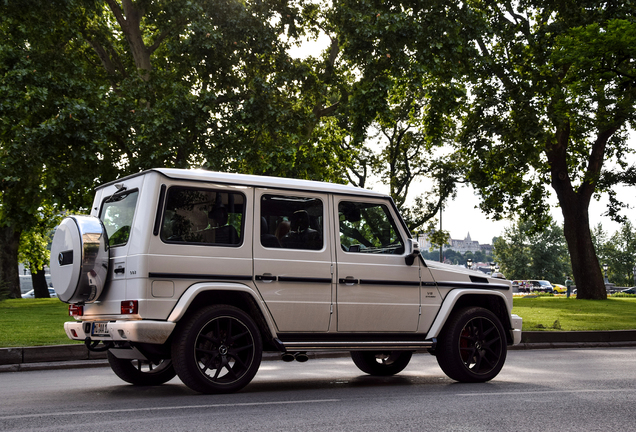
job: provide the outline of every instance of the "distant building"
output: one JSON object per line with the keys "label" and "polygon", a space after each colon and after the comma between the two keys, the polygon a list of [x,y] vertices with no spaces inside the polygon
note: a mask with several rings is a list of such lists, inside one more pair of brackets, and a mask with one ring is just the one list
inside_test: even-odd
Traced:
{"label": "distant building", "polygon": [[[450,244],[444,245],[443,250],[452,250],[461,253],[471,252],[475,253],[480,251],[488,255],[492,254],[492,244],[481,244],[477,241],[473,241],[469,232],[464,240],[450,239]],[[432,245],[426,234],[419,234],[417,239],[421,250],[429,250],[438,248],[438,245]]]}
{"label": "distant building", "polygon": [[451,239],[451,245],[444,248],[446,249],[450,249],[460,253],[473,252],[477,252],[481,250],[480,245],[478,241],[472,241],[471,237],[469,232],[464,240]]}

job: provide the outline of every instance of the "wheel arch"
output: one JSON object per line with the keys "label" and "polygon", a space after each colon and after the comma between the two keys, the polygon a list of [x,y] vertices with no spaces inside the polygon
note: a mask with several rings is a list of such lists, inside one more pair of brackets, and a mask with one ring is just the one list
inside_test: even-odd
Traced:
{"label": "wheel arch", "polygon": [[512,345],[514,341],[511,331],[512,327],[511,318],[511,310],[509,309],[507,299],[503,293],[495,291],[489,291],[470,289],[457,289],[451,291],[445,299],[439,312],[427,334],[426,339],[430,339],[438,337],[448,319],[456,310],[467,307],[474,306],[482,307],[494,313],[499,319],[506,332],[507,345]]}
{"label": "wheel arch", "polygon": [[216,304],[230,305],[240,309],[252,317],[261,332],[264,349],[269,350],[278,350],[272,341],[276,334],[273,322],[257,293],[247,285],[235,283],[200,283],[189,287],[179,300],[168,318],[168,322],[177,322],[206,306]]}

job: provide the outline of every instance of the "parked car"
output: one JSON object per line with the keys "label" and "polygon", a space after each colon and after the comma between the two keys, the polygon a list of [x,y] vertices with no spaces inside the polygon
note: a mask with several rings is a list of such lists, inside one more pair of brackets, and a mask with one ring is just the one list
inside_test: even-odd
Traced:
{"label": "parked car", "polygon": [[620,292],[627,294],[636,294],[636,287],[632,287],[623,290]]}
{"label": "parked car", "polygon": [[139,385],[160,385],[177,375],[187,386],[201,393],[225,393],[238,391],[250,382],[259,368],[263,351],[278,352],[284,361],[307,361],[309,351],[350,351],[355,366],[370,375],[393,375],[405,369],[414,351],[426,350],[435,355],[442,370],[452,379],[463,382],[485,382],[495,377],[503,367],[508,346],[521,342],[522,319],[512,313],[511,281],[489,277],[480,272],[424,260],[393,200],[387,195],[355,187],[320,182],[193,170],[153,169],[104,184],[96,190],[90,216],[65,217],[54,234],[51,251],[51,273],[55,289],[76,321],[64,324],[69,339],[85,341],[90,350],[107,350],[110,367],[124,381]]}
{"label": "parked car", "polygon": [[567,293],[567,288],[565,285],[557,284],[552,284],[553,290],[555,294],[558,293],[562,294]]}
{"label": "parked car", "polygon": [[[35,294],[33,289],[23,294],[22,293],[22,298],[35,298]],[[52,298],[56,298],[58,297],[56,292],[55,292],[54,288],[49,287],[48,289],[50,297]]]}
{"label": "parked car", "polygon": [[530,291],[535,292],[539,292],[552,293],[554,290],[552,285],[549,281],[545,280],[528,280],[527,283],[529,286]]}

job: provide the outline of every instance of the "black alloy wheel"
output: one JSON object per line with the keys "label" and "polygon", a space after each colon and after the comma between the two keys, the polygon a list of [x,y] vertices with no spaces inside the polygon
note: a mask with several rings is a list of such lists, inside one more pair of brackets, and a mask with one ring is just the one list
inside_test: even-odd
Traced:
{"label": "black alloy wheel", "polygon": [[176,372],[170,359],[164,359],[156,363],[146,360],[139,360],[121,359],[116,357],[109,351],[107,355],[110,367],[116,375],[124,381],[134,385],[147,386],[154,386],[163,384],[176,376]]}
{"label": "black alloy wheel", "polygon": [[388,376],[396,374],[402,371],[408,364],[412,356],[412,352],[408,351],[392,351],[382,352],[360,351],[352,351],[350,354],[354,363],[361,371],[374,376]]}
{"label": "black alloy wheel", "polygon": [[207,306],[180,322],[175,333],[172,349],[172,357],[178,376],[187,386],[196,391],[209,394],[235,392],[247,385],[258,371],[262,356],[262,343],[259,331],[251,317],[241,310],[232,306],[223,305]]}
{"label": "black alloy wheel", "polygon": [[507,353],[506,335],[500,321],[491,311],[480,307],[471,307],[458,310],[450,317],[439,337],[436,352],[438,363],[447,376],[461,382],[484,382],[493,379],[500,371],[504,364]]}

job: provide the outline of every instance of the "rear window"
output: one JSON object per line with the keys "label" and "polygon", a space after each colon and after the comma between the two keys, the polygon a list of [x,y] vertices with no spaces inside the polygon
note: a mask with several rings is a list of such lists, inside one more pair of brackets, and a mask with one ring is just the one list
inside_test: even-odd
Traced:
{"label": "rear window", "polygon": [[100,216],[106,230],[109,246],[113,247],[125,245],[128,241],[130,234],[138,197],[138,190],[134,190],[116,193],[105,199],[102,208]]}
{"label": "rear window", "polygon": [[245,199],[243,195],[239,193],[209,189],[178,187],[172,187],[168,191],[161,229],[161,240],[167,243],[185,243],[230,246],[236,246],[242,243],[244,227]]}

